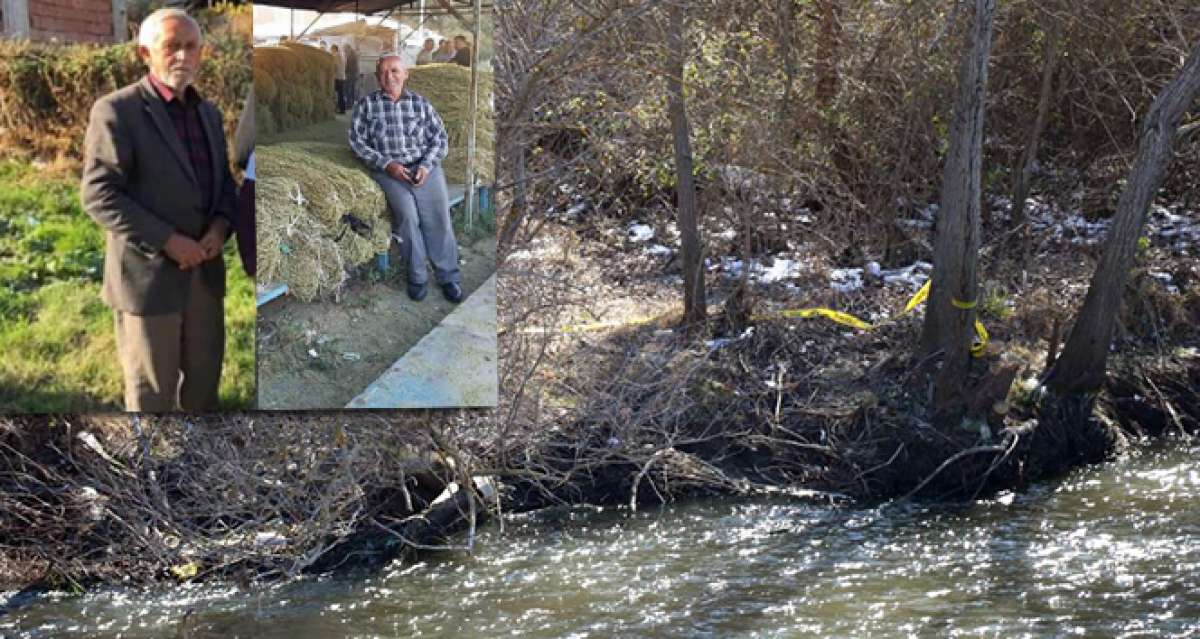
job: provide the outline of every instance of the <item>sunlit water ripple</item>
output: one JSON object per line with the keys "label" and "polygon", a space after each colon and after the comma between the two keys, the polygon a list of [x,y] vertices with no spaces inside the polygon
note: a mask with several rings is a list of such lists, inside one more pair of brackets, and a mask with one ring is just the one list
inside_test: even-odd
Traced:
{"label": "sunlit water ripple", "polygon": [[246,592],[228,586],[191,586],[156,595],[113,590],[79,597],[58,594],[0,619],[0,635],[23,637],[370,637],[693,637],[906,636],[1195,636],[1200,629],[1200,446],[1166,442],[1129,459],[1083,470],[1020,494],[960,507],[886,506],[874,509],[833,509],[774,500],[709,500],[631,514],[625,509],[581,509],[548,511],[507,520],[503,534],[494,526],[482,532],[475,557],[444,557],[394,567],[382,574],[310,580]]}

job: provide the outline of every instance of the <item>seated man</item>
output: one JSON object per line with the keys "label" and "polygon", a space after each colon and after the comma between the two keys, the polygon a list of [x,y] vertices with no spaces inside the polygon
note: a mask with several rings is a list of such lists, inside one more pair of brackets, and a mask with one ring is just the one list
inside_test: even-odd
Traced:
{"label": "seated man", "polygon": [[407,71],[399,54],[389,52],[378,59],[376,71],[380,89],[360,99],[354,107],[348,141],[353,151],[370,169],[370,175],[383,189],[401,240],[401,256],[407,270],[409,298],[420,302],[426,296],[428,279],[427,258],[433,265],[436,278],[446,299],[454,303],[461,302],[463,294],[459,282],[458,250],[450,218],[446,183],[440,165],[448,150],[448,136],[441,119],[427,99],[404,88]]}

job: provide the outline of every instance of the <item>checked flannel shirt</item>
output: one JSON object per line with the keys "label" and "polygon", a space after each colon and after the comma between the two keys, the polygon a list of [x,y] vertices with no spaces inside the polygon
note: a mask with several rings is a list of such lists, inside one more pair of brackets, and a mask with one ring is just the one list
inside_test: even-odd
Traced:
{"label": "checked flannel shirt", "polygon": [[428,99],[405,89],[399,99],[394,101],[380,89],[359,100],[353,109],[352,122],[349,132],[349,143],[354,153],[373,169],[383,171],[389,162],[395,161],[409,168],[416,163],[429,170],[446,157],[448,150],[448,136],[443,122]]}

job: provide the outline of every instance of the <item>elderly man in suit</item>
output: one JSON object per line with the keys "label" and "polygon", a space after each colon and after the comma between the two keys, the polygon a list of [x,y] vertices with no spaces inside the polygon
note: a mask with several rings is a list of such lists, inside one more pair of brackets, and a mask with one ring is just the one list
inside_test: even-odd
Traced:
{"label": "elderly man in suit", "polygon": [[159,9],[141,23],[137,50],[149,73],[138,82],[100,98],[92,108],[86,137],[81,189],[84,210],[106,230],[106,249],[102,298],[114,311],[117,346],[124,377],[126,410],[154,412],[216,409],[224,345],[224,314],[225,270],[221,250],[229,235],[236,209],[235,186],[230,172],[220,112],[191,86],[201,61],[202,37],[198,24],[181,9]]}

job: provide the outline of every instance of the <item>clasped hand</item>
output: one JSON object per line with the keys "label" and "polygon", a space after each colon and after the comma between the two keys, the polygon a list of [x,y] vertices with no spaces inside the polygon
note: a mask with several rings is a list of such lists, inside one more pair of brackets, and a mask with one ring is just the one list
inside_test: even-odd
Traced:
{"label": "clasped hand", "polygon": [[204,234],[198,241],[177,232],[170,236],[163,248],[164,253],[178,264],[181,270],[186,271],[220,255],[227,234],[228,224],[223,218],[218,217],[209,227]]}
{"label": "clasped hand", "polygon": [[385,168],[385,172],[395,179],[410,183],[416,186],[421,186],[428,176],[429,170],[422,166],[418,168],[414,174],[398,162],[393,161],[387,164]]}

